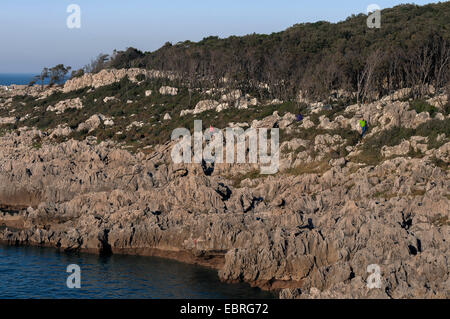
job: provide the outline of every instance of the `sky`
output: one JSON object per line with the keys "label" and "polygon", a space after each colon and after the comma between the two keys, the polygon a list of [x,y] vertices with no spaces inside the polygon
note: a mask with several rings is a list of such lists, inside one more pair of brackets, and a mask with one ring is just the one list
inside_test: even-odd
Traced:
{"label": "sky", "polygon": [[[297,23],[325,20],[332,22],[338,22],[353,14],[366,13],[368,5],[377,4],[381,9],[413,1],[375,0],[314,0],[173,0],[169,1],[141,0],[0,0],[0,73],[36,73],[46,66],[50,67],[62,63],[77,69],[87,64],[100,53],[110,54],[114,49],[123,50],[129,47],[135,47],[143,51],[154,51],[168,41],[174,43],[185,40],[198,41],[208,36],[218,36],[222,38],[234,35],[243,35],[253,33],[269,33],[281,31]],[[73,12],[67,12],[67,7],[72,4],[78,5],[81,11],[80,28],[68,28],[67,19]],[[415,0],[414,3],[421,5],[437,1]]]}

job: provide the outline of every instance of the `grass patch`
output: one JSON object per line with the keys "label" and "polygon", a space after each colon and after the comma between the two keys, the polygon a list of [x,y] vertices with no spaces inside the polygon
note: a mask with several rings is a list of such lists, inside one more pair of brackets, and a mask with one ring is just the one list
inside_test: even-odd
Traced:
{"label": "grass patch", "polygon": [[428,112],[432,118],[437,112],[437,111],[436,107],[430,104],[423,100],[414,100],[409,102],[410,108],[411,109],[416,111],[417,113]]}
{"label": "grass patch", "polygon": [[432,164],[433,164],[438,167],[444,170],[448,170],[449,168],[449,167],[448,163],[436,157],[432,157],[431,160]]}
{"label": "grass patch", "polygon": [[34,142],[32,145],[33,148],[37,150],[41,149],[42,148],[42,144],[38,142]]}
{"label": "grass patch", "polygon": [[296,167],[290,168],[284,171],[284,173],[291,175],[298,176],[298,175],[309,174],[313,173],[320,174],[325,172],[331,168],[327,161],[321,161],[317,162],[305,163],[304,165],[300,165]]}
{"label": "grass patch", "polygon": [[241,188],[241,184],[243,180],[248,179],[255,179],[265,177],[269,176],[267,175],[261,175],[259,170],[253,170],[249,172],[241,175],[226,176],[225,178],[226,178],[232,181],[232,185],[237,188]]}
{"label": "grass patch", "polygon": [[438,214],[432,217],[429,217],[429,222],[434,225],[438,227],[441,227],[445,225],[449,226],[450,224],[450,220],[449,222],[448,216],[443,216],[440,214]]}
{"label": "grass patch", "polygon": [[412,189],[411,191],[411,195],[414,196],[421,196],[425,195],[426,191],[424,190],[416,189]]}
{"label": "grass patch", "polygon": [[391,193],[390,194],[387,190],[385,191],[377,192],[372,196],[375,198],[383,198],[388,199],[393,198],[398,196],[397,194]]}

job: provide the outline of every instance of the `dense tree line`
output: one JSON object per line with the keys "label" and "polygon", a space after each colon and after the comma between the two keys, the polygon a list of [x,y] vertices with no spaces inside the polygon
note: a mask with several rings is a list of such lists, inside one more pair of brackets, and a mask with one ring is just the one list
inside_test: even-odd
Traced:
{"label": "dense tree line", "polygon": [[364,102],[406,87],[413,88],[411,94],[418,97],[428,94],[431,86],[441,88],[448,85],[450,72],[450,1],[426,6],[402,5],[381,12],[381,29],[371,29],[366,26],[367,16],[363,14],[351,16],[344,21],[335,24],[324,22],[298,24],[284,31],[268,35],[254,34],[241,37],[234,36],[224,39],[209,37],[197,43],[187,41],[174,44],[168,43],[154,52],[142,52],[133,48],[117,52],[107,61],[99,57],[101,61],[90,71],[108,67],[119,68],[139,67],[177,72],[188,87],[211,87],[224,86],[241,89],[245,92],[255,92],[261,96],[268,95],[285,100],[293,100],[301,90],[306,97],[325,98],[334,90],[342,89],[352,92],[358,102]]}

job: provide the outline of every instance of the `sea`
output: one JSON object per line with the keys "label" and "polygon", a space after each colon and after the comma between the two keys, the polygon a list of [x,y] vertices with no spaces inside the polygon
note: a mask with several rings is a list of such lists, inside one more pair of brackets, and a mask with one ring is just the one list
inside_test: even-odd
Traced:
{"label": "sea", "polygon": [[[114,255],[107,257],[84,253],[66,253],[51,248],[21,247],[0,245],[0,299],[125,299],[270,299],[275,297],[272,293],[266,292],[243,283],[231,284],[220,282],[216,271],[208,268],[192,265],[157,257],[149,257],[126,255]],[[79,265],[79,288],[69,288],[74,286],[77,281],[73,279],[74,272],[73,268],[67,268],[71,265]],[[69,278],[69,287],[67,284]]]}
{"label": "sea", "polygon": [[26,85],[30,83],[30,82],[36,74],[30,73],[20,73],[16,74],[4,73],[0,73],[0,85],[8,86],[12,84],[22,85]]}
{"label": "sea", "polygon": [[[38,73],[0,73],[0,86],[8,86],[13,84],[20,85],[28,85]],[[48,84],[48,79],[44,80],[44,84]],[[38,83],[36,84],[41,84],[39,79]]]}

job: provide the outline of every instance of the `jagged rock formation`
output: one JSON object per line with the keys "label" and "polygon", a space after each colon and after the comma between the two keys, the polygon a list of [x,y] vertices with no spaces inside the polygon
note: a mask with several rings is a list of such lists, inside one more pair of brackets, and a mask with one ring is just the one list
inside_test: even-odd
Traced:
{"label": "jagged rock formation", "polygon": [[173,79],[175,77],[172,73],[168,72],[164,72],[155,70],[149,70],[134,68],[129,69],[106,69],[99,72],[95,74],[85,74],[80,77],[68,80],[64,85],[63,92],[68,92],[80,89],[87,87],[97,88],[111,84],[119,81],[125,77],[128,76],[129,79],[134,82],[139,82],[136,78],[139,74],[149,78],[169,78]]}
{"label": "jagged rock formation", "polygon": [[178,88],[176,88],[168,86],[162,86],[159,91],[161,95],[170,95],[174,96],[178,94]]}
{"label": "jagged rock formation", "polygon": [[[223,281],[245,281],[264,288],[280,290],[281,298],[449,298],[449,188],[450,134],[440,133],[437,137],[412,135],[400,141],[398,145],[380,146],[380,160],[370,165],[359,160],[365,142],[394,128],[413,129],[432,121],[449,121],[442,105],[437,103],[437,114],[432,118],[428,112],[416,113],[406,102],[394,101],[390,98],[366,105],[350,105],[337,115],[315,114],[326,110],[326,105],[319,103],[311,107],[300,123],[292,113],[269,112],[269,116],[227,124],[229,127],[280,128],[285,136],[280,146],[280,172],[272,177],[253,174],[259,166],[251,164],[174,164],[171,158],[172,142],[147,146],[133,153],[122,149],[119,143],[90,136],[81,140],[70,139],[56,143],[53,138],[115,125],[122,120],[123,135],[148,125],[141,118],[103,115],[98,111],[71,126],[65,124],[46,130],[24,127],[3,131],[0,140],[0,241],[13,244],[48,246],[66,250],[82,250],[98,253],[124,253],[163,256],[214,267]],[[85,86],[97,87],[116,79],[125,73],[105,71],[106,80],[87,76],[68,84],[64,89],[72,90]],[[381,288],[367,289],[368,265],[377,264],[381,270]],[[358,121],[363,117],[368,120],[370,128],[364,140],[350,143],[351,136],[359,133]],[[9,98],[15,93],[8,92],[1,104],[7,114],[22,105]],[[242,92],[231,92],[228,97],[216,98],[228,106],[228,101],[249,100]],[[217,109],[221,104],[213,99],[201,101],[194,110]],[[162,105],[164,126],[178,115]],[[102,104],[103,96],[99,103],[105,112],[110,105]],[[161,93],[171,95],[171,88]]]}
{"label": "jagged rock formation", "polygon": [[79,124],[77,128],[77,131],[81,131],[85,130],[89,132],[91,132],[97,128],[99,127],[102,122],[106,126],[110,126],[114,125],[114,121],[112,119],[105,116],[101,114],[95,114],[88,119],[84,122]]}
{"label": "jagged rock formation", "polygon": [[78,97],[74,99],[65,100],[58,102],[56,105],[52,106],[51,105],[47,107],[47,111],[57,112],[57,114],[58,114],[64,113],[67,109],[72,109],[70,108],[77,109],[82,109],[83,105],[81,99]]}
{"label": "jagged rock formation", "polygon": [[[18,212],[13,223],[2,217],[1,222],[11,227],[0,231],[0,238],[7,242],[59,247],[68,250],[104,251],[151,254],[176,251],[190,254],[195,261],[205,264],[212,258],[221,278],[227,281],[243,280],[266,288],[289,288],[282,291],[281,297],[441,297],[448,297],[448,252],[449,172],[434,166],[426,159],[394,158],[377,166],[355,169],[355,165],[342,162],[324,173],[265,178],[264,183],[253,180],[244,181],[239,189],[216,172],[207,177],[201,166],[172,164],[169,157],[170,144],[160,146],[149,155],[129,153],[115,148],[112,144],[87,140],[82,142],[70,141],[57,145],[45,144],[38,150],[29,148],[32,141],[43,133],[32,130],[6,135],[0,139],[1,148],[0,199],[3,208]],[[366,289],[367,267],[376,263],[382,268],[383,288],[371,292]]]}
{"label": "jagged rock formation", "polygon": [[1,117],[0,120],[0,125],[5,124],[13,124],[17,122],[17,118],[15,117]]}

